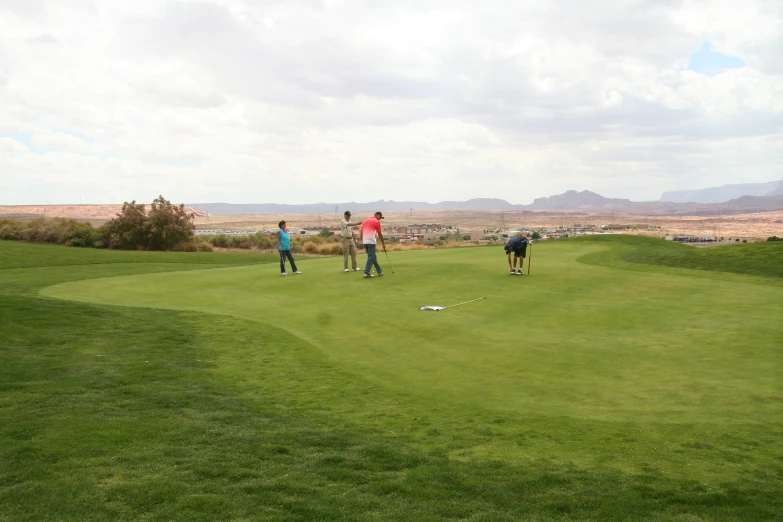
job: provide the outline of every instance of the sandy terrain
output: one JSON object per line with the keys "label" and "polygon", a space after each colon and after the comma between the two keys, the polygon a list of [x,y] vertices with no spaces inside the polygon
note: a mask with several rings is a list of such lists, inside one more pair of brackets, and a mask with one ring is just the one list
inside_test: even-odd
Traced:
{"label": "sandy terrain", "polygon": [[[630,216],[617,213],[553,212],[506,212],[486,210],[443,211],[414,210],[403,212],[385,211],[384,225],[401,225],[411,223],[437,223],[473,229],[566,227],[594,225],[637,225],[637,230],[632,233],[661,237],[667,234],[700,235],[713,235],[718,237],[762,240],[773,235],[783,237],[783,211],[733,215],[701,216]],[[299,227],[324,226],[338,226],[341,215],[327,214],[298,214],[282,215],[270,214],[248,215],[222,215],[209,216],[202,213],[196,217],[197,228],[217,228],[231,230],[274,230],[278,221],[285,218],[290,226]],[[122,205],[48,205],[44,206],[0,206],[0,217],[12,217],[18,219],[31,219],[39,216],[52,217],[65,217],[89,221],[94,224],[99,224],[116,216],[121,211]],[[353,221],[359,221],[370,216],[369,212],[356,214]]]}
{"label": "sandy terrain", "polygon": [[[695,235],[758,240],[774,235],[783,237],[783,211],[725,216],[629,216],[620,214],[531,212],[519,213],[492,211],[415,211],[411,212],[384,212],[384,225],[401,225],[411,223],[437,223],[474,229],[572,227],[576,224],[581,226],[594,225],[637,225],[637,230],[631,233],[660,237],[669,234]],[[233,230],[259,229],[268,230],[275,229],[278,221],[284,218],[289,225],[301,228],[315,226],[337,226],[342,216],[330,214],[300,214],[282,215],[265,214],[261,215],[241,215],[201,217],[196,219],[197,228],[215,228]],[[360,221],[372,215],[368,212],[355,214],[354,221]]]}
{"label": "sandy terrain", "polygon": [[[108,205],[53,205],[19,206],[0,206],[0,218],[5,217],[9,217],[17,219],[33,219],[37,217],[61,217],[89,221],[95,224],[99,224],[114,218],[118,214],[122,211],[122,204],[110,204]],[[194,212],[198,215],[206,214],[190,207],[185,207],[189,210]],[[146,205],[148,209],[150,205]]]}

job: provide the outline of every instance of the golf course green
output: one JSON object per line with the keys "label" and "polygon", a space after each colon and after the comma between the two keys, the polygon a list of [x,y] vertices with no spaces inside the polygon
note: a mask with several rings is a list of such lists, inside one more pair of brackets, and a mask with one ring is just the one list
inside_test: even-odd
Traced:
{"label": "golf course green", "polygon": [[[0,241],[0,390],[0,457],[0,519],[77,519],[450,520],[775,520],[783,515],[783,245],[736,245],[703,250],[652,239],[617,236],[534,243],[530,275],[509,277],[502,246],[397,251],[378,257],[386,275],[365,280],[360,272],[344,273],[338,257],[296,259],[302,274],[282,277],[274,254],[110,252]],[[485,299],[436,312],[418,310],[423,305],[449,306],[481,297]]]}

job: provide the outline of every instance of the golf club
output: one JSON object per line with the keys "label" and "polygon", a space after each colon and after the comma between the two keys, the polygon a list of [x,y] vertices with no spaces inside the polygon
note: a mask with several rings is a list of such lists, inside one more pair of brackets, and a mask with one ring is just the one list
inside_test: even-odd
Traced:
{"label": "golf club", "polygon": [[420,307],[420,311],[439,311],[473,302],[476,301],[481,300],[486,298],[486,296],[464,302],[448,306],[442,307],[444,306],[426,306]]}
{"label": "golf club", "polygon": [[530,275],[530,267],[532,260],[532,241],[530,241],[529,244],[530,250],[528,260],[528,269],[527,274]]}
{"label": "golf club", "polygon": [[395,273],[393,268],[389,260],[388,254],[386,250],[385,246],[385,244],[383,250],[386,255],[387,259],[387,263],[388,263],[391,270],[393,274]]}

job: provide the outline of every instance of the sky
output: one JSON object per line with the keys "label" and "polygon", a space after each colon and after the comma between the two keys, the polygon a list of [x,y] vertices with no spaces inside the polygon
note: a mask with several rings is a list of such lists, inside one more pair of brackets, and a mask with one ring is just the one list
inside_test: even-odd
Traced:
{"label": "sky", "polygon": [[654,202],[665,191],[783,180],[783,3],[779,0],[572,0],[554,1],[366,0],[0,0],[0,205],[150,202],[160,194],[175,203],[333,203],[384,200],[433,202],[497,197],[518,205],[571,190],[590,190],[608,197]]}

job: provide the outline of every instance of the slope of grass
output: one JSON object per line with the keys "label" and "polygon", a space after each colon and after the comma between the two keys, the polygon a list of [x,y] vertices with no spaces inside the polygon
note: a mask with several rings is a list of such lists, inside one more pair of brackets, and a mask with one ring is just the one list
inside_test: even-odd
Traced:
{"label": "slope of grass", "polygon": [[[11,520],[78,519],[448,520],[653,519],[774,520],[781,514],[781,359],[775,339],[781,331],[762,314],[780,314],[780,286],[759,284],[738,275],[714,280],[677,275],[675,284],[654,269],[643,273],[577,264],[574,259],[589,251],[604,252],[604,244],[536,244],[531,278],[504,276],[502,248],[400,253],[393,260],[397,274],[369,281],[340,272],[341,259],[302,261],[303,276],[280,279],[275,263],[242,267],[230,254],[205,254],[205,270],[197,270],[190,253],[166,262],[71,265],[0,270],[0,517]],[[432,314],[417,311],[420,304],[447,304],[483,294],[487,301]],[[50,249],[22,255],[34,267],[63,251]],[[712,312],[712,301],[728,295],[737,297],[736,310]],[[36,289],[68,280],[44,293],[84,301],[79,303],[33,297]],[[660,329],[673,320],[675,331]],[[7,242],[0,242],[0,263]]]}
{"label": "slope of grass", "polygon": [[767,242],[747,244],[726,245],[704,248],[697,248],[689,245],[636,236],[611,235],[573,238],[569,241],[611,245],[613,249],[604,255],[593,255],[584,259],[599,264],[612,264],[613,261],[620,260],[632,263],[698,270],[732,273],[778,278],[783,278],[783,242]]}

